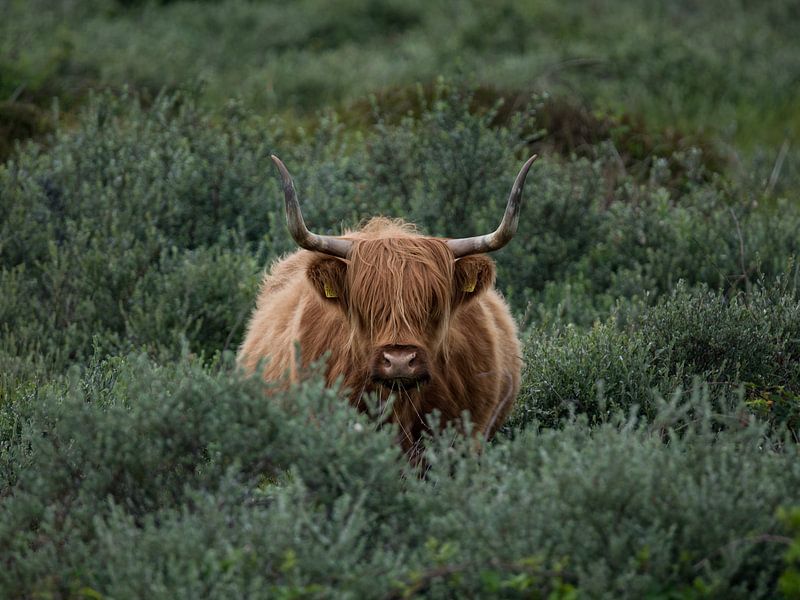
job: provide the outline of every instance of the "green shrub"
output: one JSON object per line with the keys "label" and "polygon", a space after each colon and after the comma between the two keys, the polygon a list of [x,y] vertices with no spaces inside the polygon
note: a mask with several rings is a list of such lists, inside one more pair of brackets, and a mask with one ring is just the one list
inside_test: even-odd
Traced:
{"label": "green shrub", "polygon": [[181,334],[186,335],[193,351],[210,355],[222,348],[254,297],[254,275],[258,270],[256,246],[268,231],[264,185],[275,194],[271,173],[264,174],[264,158],[269,152],[264,132],[253,127],[234,106],[226,115],[225,125],[212,127],[207,118],[179,98],[162,98],[147,112],[133,98],[99,97],[85,115],[78,132],[61,132],[47,154],[34,146],[0,171],[0,256],[4,284],[3,325],[11,335],[3,343],[12,355],[34,351],[49,357],[56,369],[89,356],[97,345],[107,351],[143,344],[156,350],[176,348]]}
{"label": "green shrub", "polygon": [[[456,6],[393,0],[171,2],[167,0],[5,1],[0,32],[0,155],[0,227],[0,597],[497,597],[766,598],[797,595],[796,507],[800,473],[800,308],[796,257],[800,253],[798,61],[797,3],[613,3],[588,10],[582,3],[459,2]],[[284,223],[282,194],[268,155],[281,155],[294,176],[309,227],[333,235],[374,214],[404,217],[432,236],[465,236],[495,228],[519,165],[535,150],[543,155],[529,176],[517,237],[496,257],[499,287],[520,317],[525,361],[518,409],[500,437],[476,453],[476,442],[448,430],[428,439],[424,473],[411,470],[396,445],[397,432],[347,407],[339,390],[323,388],[318,366],[304,383],[281,392],[234,374],[232,362],[264,266],[295,247]]]}
{"label": "green shrub", "polygon": [[544,426],[553,427],[571,413],[585,414],[591,422],[603,421],[608,411],[638,409],[646,418],[653,418],[660,400],[704,380],[712,389],[712,397],[725,397],[731,391],[745,386],[751,410],[768,419],[776,429],[789,432],[799,440],[800,404],[800,304],[795,291],[779,286],[755,289],[751,295],[727,297],[705,290],[690,291],[682,283],[670,297],[649,308],[644,308],[627,324],[620,326],[613,320],[597,324],[589,331],[573,327],[533,328],[525,339],[523,382],[513,423],[526,424],[535,421]]}
{"label": "green shrub", "polygon": [[637,406],[647,415],[652,416],[651,389],[656,385],[656,373],[651,356],[651,344],[643,337],[616,330],[614,324],[596,324],[589,332],[571,326],[548,335],[533,329],[525,342],[522,390],[519,397],[514,423],[538,422],[545,426],[555,426],[571,413],[586,414],[592,423],[602,421],[612,412]]}
{"label": "green shrub", "polygon": [[132,345],[150,348],[153,353],[165,352],[168,357],[179,356],[184,344],[199,354],[211,357],[216,353],[234,349],[246,323],[258,290],[258,278],[259,266],[249,253],[215,247],[210,250],[185,251],[180,254],[175,248],[161,259],[160,265],[146,273],[137,283],[130,300],[125,322],[126,338]]}
{"label": "green shrub", "polygon": [[724,297],[706,290],[690,292],[683,286],[679,286],[668,302],[664,302],[643,315],[638,333],[646,340],[658,340],[659,351],[655,361],[662,377],[678,376],[684,379],[699,375],[719,383],[748,382],[760,385],[786,385],[800,392],[800,380],[797,362],[800,358],[797,335],[800,331],[800,303],[794,293],[780,295],[777,291],[760,289],[749,296]]}
{"label": "green shrub", "polygon": [[[404,217],[432,235],[464,236],[495,229],[514,177],[527,152],[519,132],[535,127],[535,113],[524,112],[500,125],[493,125],[498,108],[474,111],[474,94],[441,82],[429,100],[421,96],[420,114],[391,125],[381,120],[361,136],[350,135],[335,114],[322,117],[313,131],[288,131],[277,121],[260,119],[234,103],[214,114],[199,109],[189,95],[161,96],[147,109],[131,94],[97,96],[74,131],[59,131],[47,149],[32,144],[0,170],[0,280],[7,289],[0,307],[6,333],[0,350],[9,357],[37,354],[56,371],[87,358],[96,348],[111,353],[142,345],[161,356],[175,356],[183,335],[191,351],[209,356],[238,344],[254,274],[274,257],[295,247],[285,227],[280,190],[267,155],[279,152],[294,174],[309,226],[329,234],[376,214]],[[528,182],[518,236],[496,255],[499,285],[518,312],[530,303],[538,319],[587,325],[615,310],[637,311],[671,292],[679,279],[728,290],[747,289],[758,275],[768,279],[785,270],[789,258],[799,252],[800,209],[788,201],[756,205],[722,180],[693,179],[684,190],[607,175],[608,147],[601,146],[593,160],[582,158],[563,162],[548,156],[535,165]]]}
{"label": "green shrub", "polygon": [[[389,429],[375,430],[368,418],[346,407],[335,391],[324,389],[319,378],[268,399],[257,381],[241,380],[223,370],[214,373],[188,361],[162,368],[136,356],[92,364],[81,376],[48,385],[1,407],[0,486],[0,594],[10,596],[99,594],[104,596],[195,597],[303,595],[377,597],[415,592],[438,598],[461,595],[546,596],[550,593],[636,597],[694,590],[729,597],[771,597],[783,568],[782,549],[768,540],[783,533],[775,508],[792,500],[800,480],[796,446],[775,452],[762,426],[752,420],[731,428],[731,418],[721,414],[727,432],[716,433],[708,396],[696,393],[660,410],[654,426],[614,412],[595,428],[580,418],[557,430],[529,430],[474,455],[472,443],[447,432],[429,443],[427,477],[403,476],[406,467]],[[696,420],[680,420],[683,402],[694,409]]]}

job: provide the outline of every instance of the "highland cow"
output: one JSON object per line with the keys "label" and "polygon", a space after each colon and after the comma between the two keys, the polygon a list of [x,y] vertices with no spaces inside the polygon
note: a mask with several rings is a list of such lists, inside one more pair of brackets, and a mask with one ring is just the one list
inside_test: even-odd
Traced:
{"label": "highland cow", "polygon": [[500,227],[490,234],[460,239],[442,239],[419,235],[412,224],[380,217],[372,218],[361,228],[338,237],[312,234],[304,223],[291,176],[280,159],[272,157],[282,179],[289,230],[301,249],[275,262],[265,277],[239,354],[238,362],[248,373],[262,367],[265,381],[297,380],[304,366],[328,353],[326,372],[327,386],[341,378],[351,403],[362,408],[363,395],[376,391],[382,407],[392,394],[390,420],[397,424],[401,447],[412,456],[416,451],[432,411],[439,411],[442,425],[469,411],[475,432],[489,439],[506,419],[519,388],[521,365],[520,348],[515,323],[503,298],[494,288],[495,264],[485,253],[499,249],[512,238],[517,228],[523,185],[535,155],[525,163],[515,180]]}

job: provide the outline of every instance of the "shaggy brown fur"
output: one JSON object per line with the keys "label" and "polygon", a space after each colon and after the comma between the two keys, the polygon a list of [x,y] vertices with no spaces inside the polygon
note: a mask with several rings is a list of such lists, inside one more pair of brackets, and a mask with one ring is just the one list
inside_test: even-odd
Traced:
{"label": "shaggy brown fur", "polygon": [[[483,254],[455,260],[444,240],[419,235],[414,227],[401,221],[373,217],[362,229],[344,235],[355,242],[348,261],[302,249],[275,262],[265,278],[237,360],[250,373],[261,364],[266,381],[297,380],[301,368],[330,351],[326,374],[328,386],[341,376],[355,406],[359,406],[362,395],[376,388],[370,377],[370,365],[377,350],[386,345],[419,346],[430,371],[430,380],[419,386],[389,390],[377,387],[382,401],[396,391],[391,420],[398,423],[401,445],[406,452],[413,453],[426,426],[426,414],[438,409],[446,422],[469,410],[476,432],[489,438],[506,419],[519,388],[521,359],[515,324],[504,300],[494,288],[495,263]],[[298,366],[294,342],[299,342],[302,363]],[[337,298],[326,298],[326,289],[335,292]]]}

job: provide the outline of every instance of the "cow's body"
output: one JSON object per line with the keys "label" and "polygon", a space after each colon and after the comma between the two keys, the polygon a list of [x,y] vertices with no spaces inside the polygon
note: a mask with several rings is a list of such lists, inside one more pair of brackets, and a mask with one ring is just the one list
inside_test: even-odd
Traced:
{"label": "cow's body", "polygon": [[[430,357],[431,380],[421,385],[403,389],[394,403],[394,419],[399,423],[403,446],[407,449],[417,441],[425,425],[425,415],[437,408],[447,420],[459,417],[463,411],[468,411],[477,431],[488,436],[504,422],[519,388],[521,361],[516,328],[507,305],[494,288],[489,285],[475,299],[456,307],[450,314],[449,323],[438,350]],[[358,404],[362,393],[374,388],[366,368],[371,350],[352,335],[346,312],[320,295],[307,275],[316,253],[300,250],[276,262],[264,279],[256,308],[240,351],[240,361],[247,371],[253,371],[263,358],[263,377],[269,381],[276,381],[285,376],[295,381],[302,368],[296,362],[295,342],[299,343],[304,366],[329,351],[327,378],[328,386],[341,376],[350,392],[351,403]],[[420,239],[409,227],[384,219],[373,219],[363,230],[345,236],[353,240]],[[415,285],[410,274],[401,275],[402,268],[387,288]],[[396,258],[410,272],[416,265],[403,264],[403,257]]]}
{"label": "cow's body", "polygon": [[266,381],[297,381],[306,365],[328,353],[327,385],[341,379],[353,405],[361,407],[365,393],[377,392],[383,408],[391,403],[393,413],[384,416],[397,423],[402,447],[413,456],[433,410],[439,412],[444,423],[469,412],[476,433],[489,438],[504,421],[519,390],[521,360],[516,328],[507,305],[494,288],[495,263],[485,254],[502,247],[512,238],[517,227],[523,184],[535,156],[526,162],[514,183],[500,227],[490,234],[460,239],[441,239],[419,235],[411,224],[375,217],[362,228],[338,237],[315,235],[306,228],[292,180],[282,161],[272,156],[283,181],[288,227],[301,250],[277,261],[265,279],[237,360],[248,373],[260,368]]}

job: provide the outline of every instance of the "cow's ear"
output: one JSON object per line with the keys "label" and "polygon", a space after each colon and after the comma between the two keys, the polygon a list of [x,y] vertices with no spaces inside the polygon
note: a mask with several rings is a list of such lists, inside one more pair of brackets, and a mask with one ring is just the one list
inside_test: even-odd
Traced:
{"label": "cow's ear", "polygon": [[495,265],[493,260],[484,255],[475,255],[458,259],[455,263],[454,286],[454,296],[457,303],[468,301],[494,285],[495,277]]}
{"label": "cow's ear", "polygon": [[321,256],[312,260],[307,269],[307,277],[320,295],[325,300],[335,302],[341,302],[345,295],[345,281],[347,264],[344,261],[338,258],[326,256]]}

